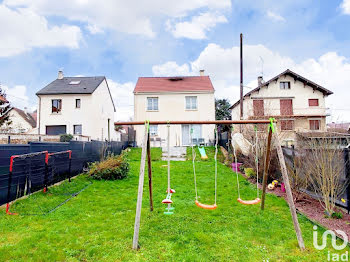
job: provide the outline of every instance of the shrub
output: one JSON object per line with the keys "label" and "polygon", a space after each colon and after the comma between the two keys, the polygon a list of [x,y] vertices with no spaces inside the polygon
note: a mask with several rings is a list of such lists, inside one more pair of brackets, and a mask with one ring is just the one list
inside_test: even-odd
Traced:
{"label": "shrub", "polygon": [[61,134],[60,137],[60,142],[69,142],[73,139],[73,135],[69,134]]}
{"label": "shrub", "polygon": [[129,168],[129,164],[127,161],[126,157],[122,154],[118,156],[111,155],[106,158],[106,160],[100,162],[96,162],[89,165],[89,175],[93,178],[97,180],[118,180],[123,179],[128,176]]}
{"label": "shrub", "polygon": [[343,214],[339,212],[334,212],[331,217],[337,219],[342,219],[343,218]]}
{"label": "shrub", "polygon": [[251,178],[252,178],[256,177],[256,173],[254,169],[252,168],[245,168],[244,171],[247,176]]}

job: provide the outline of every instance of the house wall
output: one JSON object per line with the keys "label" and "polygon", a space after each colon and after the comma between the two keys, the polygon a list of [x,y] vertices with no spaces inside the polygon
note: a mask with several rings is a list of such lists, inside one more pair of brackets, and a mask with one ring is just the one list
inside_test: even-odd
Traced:
{"label": "house wall", "polygon": [[33,128],[17,111],[13,110],[11,110],[10,113],[10,119],[12,122],[9,127],[10,130],[11,128],[11,132],[16,133],[25,133],[30,132]]}
{"label": "house wall", "polygon": [[[39,98],[38,122],[40,119],[40,127],[39,134],[46,134],[46,126],[51,125],[66,125],[66,132],[73,135],[73,125],[82,125],[82,135],[86,136],[90,136],[91,139],[98,140],[103,140],[108,139],[108,117],[110,120],[110,128],[111,140],[117,140],[117,135],[114,129],[114,108],[108,90],[106,81],[103,81],[95,91],[91,94],[69,94],[47,95],[40,95]],[[60,113],[52,113],[52,99],[62,99],[62,109]],[[81,108],[75,108],[75,103],[76,99],[81,99]]]}
{"label": "house wall", "polygon": [[[154,121],[178,121],[215,120],[215,102],[214,93],[159,93],[157,94],[154,93],[150,94],[134,94],[134,121],[143,121],[147,120]],[[170,134],[170,146],[182,146],[182,129],[181,125],[171,125]],[[202,125],[202,138],[204,138],[206,143],[214,140],[214,131],[215,125]],[[197,96],[197,110],[185,110],[185,96]],[[158,97],[158,111],[147,111],[147,97]],[[165,146],[167,138],[167,125],[160,125],[158,128],[158,137],[160,137],[162,141],[162,145]],[[136,139],[138,146],[141,146],[144,134],[144,126],[135,126],[136,134]],[[159,142],[154,144],[154,146],[159,146]]]}
{"label": "house wall", "polygon": [[[299,81],[295,81],[291,76],[282,76],[276,81],[271,82],[268,87],[264,86],[258,91],[254,92],[250,96],[245,98],[243,103],[244,119],[247,119],[253,116],[253,99],[264,99],[264,116],[280,116],[280,99],[292,99],[293,107],[293,115],[297,117],[289,118],[284,119],[294,119],[294,131],[283,131],[281,135],[283,140],[295,140],[295,132],[310,132],[309,121],[311,119],[317,119],[321,120],[320,131],[326,131],[326,114],[325,97],[322,92],[315,90],[311,87]],[[232,119],[237,121],[240,117],[240,107],[239,104],[232,109]],[[308,103],[308,99],[319,99],[319,106],[314,107],[310,107]],[[291,88],[289,89],[280,89],[280,82],[289,81]],[[301,117],[304,116],[311,116],[309,115],[320,116],[318,117]],[[278,122],[278,128],[280,131],[280,125]]]}

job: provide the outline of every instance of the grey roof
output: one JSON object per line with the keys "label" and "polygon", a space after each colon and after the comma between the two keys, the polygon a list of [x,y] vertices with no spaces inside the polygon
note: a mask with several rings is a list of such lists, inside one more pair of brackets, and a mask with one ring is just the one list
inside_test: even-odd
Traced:
{"label": "grey roof", "polygon": [[[65,77],[62,79],[57,79],[52,82],[36,93],[36,95],[43,95],[66,94],[92,94],[101,83],[106,80],[108,90],[114,109],[114,113],[116,110],[112,96],[105,76],[95,76],[93,77]],[[72,81],[80,81],[80,84],[68,84]]]}
{"label": "grey roof", "polygon": [[[268,86],[271,82],[276,81],[282,76],[285,75],[289,75],[294,78],[295,82],[297,80],[303,82],[304,84],[309,86],[321,92],[326,96],[333,94],[333,92],[319,85],[312,81],[307,79],[296,73],[288,69],[283,72],[266,82],[247,93],[243,96],[243,98],[248,97],[253,93],[258,91],[262,88],[261,87]],[[231,106],[230,109],[232,109],[235,107],[240,104],[240,100],[239,100]]]}
{"label": "grey roof", "polygon": [[[92,94],[105,78],[104,76],[97,76],[93,77],[65,77],[62,79],[57,79],[52,82],[36,93],[36,95],[40,95],[61,94]],[[72,81],[80,81],[80,84],[68,84]]]}

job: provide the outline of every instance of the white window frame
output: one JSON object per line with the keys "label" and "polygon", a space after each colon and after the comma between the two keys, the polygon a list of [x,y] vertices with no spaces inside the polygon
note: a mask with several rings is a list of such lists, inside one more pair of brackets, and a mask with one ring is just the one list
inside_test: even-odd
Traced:
{"label": "white window frame", "polygon": [[[197,96],[185,96],[185,109],[188,110],[197,110],[198,108],[198,100]],[[187,100],[189,100],[189,103],[187,103]]]}
{"label": "white window frame", "polygon": [[[51,114],[61,114],[62,108],[62,99],[51,99]],[[54,105],[54,101],[57,101],[57,111],[53,111]]]}
{"label": "white window frame", "polygon": [[[321,131],[321,129],[322,119],[320,118],[308,118],[309,130],[312,131]],[[319,121],[319,129],[311,129],[310,122],[310,120],[314,120]]]}
{"label": "white window frame", "polygon": [[[285,90],[287,90],[291,89],[291,85],[290,81],[280,81],[280,85],[280,89]],[[288,87],[286,89],[286,85],[287,83]],[[283,86],[282,88],[281,86],[282,84]]]}
{"label": "white window frame", "polygon": [[[81,99],[80,98],[76,98],[75,101],[75,107],[76,109],[80,109],[81,107]],[[79,106],[78,108],[77,103],[79,100]]]}
{"label": "white window frame", "polygon": [[[73,125],[73,134],[76,135],[82,135],[82,126],[81,124],[76,124],[78,125]],[[80,126],[81,128],[81,133],[76,133],[76,132],[75,128],[78,126]]]}
{"label": "white window frame", "polygon": [[[146,108],[147,111],[159,111],[159,98],[157,97],[147,97],[147,101]],[[151,101],[151,104],[148,102]],[[148,106],[151,105],[151,107]]]}
{"label": "white window frame", "polygon": [[150,130],[149,128],[150,136],[158,136],[158,125],[150,125]]}

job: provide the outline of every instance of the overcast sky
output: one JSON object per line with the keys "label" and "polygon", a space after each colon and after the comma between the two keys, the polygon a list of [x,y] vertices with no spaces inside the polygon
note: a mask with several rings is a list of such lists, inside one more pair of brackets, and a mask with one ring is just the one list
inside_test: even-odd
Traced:
{"label": "overcast sky", "polygon": [[350,32],[350,0],[330,0],[326,1],[300,0],[286,0],[282,1],[266,0],[239,0],[235,1],[223,0],[179,0],[175,1],[155,0],[103,0],[62,0],[58,1],[38,0],[5,0],[0,3],[0,82],[15,107],[35,109],[37,105],[36,92],[55,79],[60,68],[66,76],[82,75],[87,76],[103,75],[107,77],[117,108],[117,119],[127,120],[133,114],[133,102],[132,91],[139,76],[198,75],[201,68],[212,78],[217,98],[227,97],[234,103],[239,95],[239,33],[244,33],[244,84],[255,88],[257,76],[263,74],[265,81],[288,68],[335,92],[326,101],[332,115],[331,121],[350,121]]}

